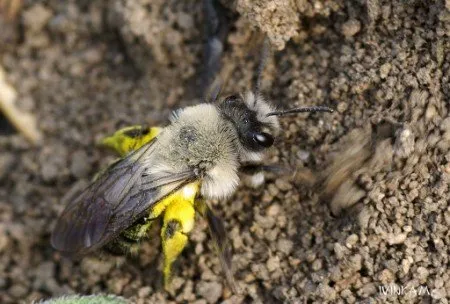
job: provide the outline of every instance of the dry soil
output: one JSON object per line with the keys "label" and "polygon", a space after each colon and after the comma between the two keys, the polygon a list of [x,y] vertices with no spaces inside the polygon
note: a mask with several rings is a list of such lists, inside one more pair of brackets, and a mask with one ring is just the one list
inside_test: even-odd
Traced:
{"label": "dry soil", "polygon": [[[210,245],[205,222],[200,219],[191,235],[191,242],[177,264],[172,295],[162,291],[158,226],[153,230],[136,258],[117,258],[102,254],[92,254],[79,261],[65,260],[50,247],[49,238],[56,217],[62,210],[71,194],[82,189],[95,173],[114,158],[94,145],[100,138],[123,126],[133,124],[164,125],[171,110],[200,102],[196,80],[202,69],[202,1],[126,0],[70,1],[49,0],[45,1],[25,1],[17,17],[8,21],[4,16],[0,21],[0,63],[19,95],[18,107],[34,114],[44,138],[42,146],[33,147],[16,134],[0,136],[0,303],[28,302],[68,293],[109,293],[123,296],[135,303],[344,303],[447,303],[450,296],[449,243],[450,120],[448,116],[450,97],[450,1],[312,0],[240,0],[224,4],[230,9],[231,27],[223,57],[224,94],[248,89],[257,63],[260,30],[266,32],[273,45],[274,52],[264,75],[263,88],[267,97],[280,107],[323,104],[337,109],[333,114],[304,114],[282,119],[283,132],[267,161],[295,168],[296,176],[269,177],[264,187],[254,190],[243,184],[231,199],[212,203],[218,214],[224,219],[232,241],[236,279],[242,290],[242,295],[233,295],[224,283],[219,262]],[[385,289],[390,288],[404,288],[399,296]]]}

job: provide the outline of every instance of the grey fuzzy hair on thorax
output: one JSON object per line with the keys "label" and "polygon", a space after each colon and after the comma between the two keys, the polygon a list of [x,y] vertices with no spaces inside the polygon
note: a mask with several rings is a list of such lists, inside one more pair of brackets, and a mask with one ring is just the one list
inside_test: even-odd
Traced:
{"label": "grey fuzzy hair on thorax", "polygon": [[239,143],[236,132],[231,124],[222,118],[216,107],[212,104],[199,104],[199,105],[188,107],[180,110],[171,117],[171,124],[163,129],[162,133],[158,136],[159,146],[159,153],[163,159],[163,163],[168,166],[173,170],[181,171],[193,167],[200,167],[206,170],[201,187],[201,194],[208,198],[225,198],[232,194],[239,182],[239,178],[237,173],[239,165],[238,147]]}

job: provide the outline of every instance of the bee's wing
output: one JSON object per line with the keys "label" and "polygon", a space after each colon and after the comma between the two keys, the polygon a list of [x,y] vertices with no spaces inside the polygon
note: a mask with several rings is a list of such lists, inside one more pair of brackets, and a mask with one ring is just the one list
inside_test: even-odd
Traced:
{"label": "bee's wing", "polygon": [[210,231],[214,244],[218,253],[219,259],[227,281],[229,285],[233,292],[238,293],[238,288],[235,282],[232,270],[232,254],[229,242],[224,225],[222,220],[216,216],[214,214],[211,209],[207,208],[206,213],[206,218]]}
{"label": "bee's wing", "polygon": [[223,270],[227,281],[230,287],[234,293],[239,293],[239,289],[235,282],[232,269],[232,254],[230,245],[225,228],[223,221],[215,215],[204,199],[198,198],[195,202],[195,208],[207,221],[212,239],[220,261]]}
{"label": "bee's wing", "polygon": [[193,170],[181,172],[161,171],[156,175],[147,170],[149,166],[156,165],[153,156],[157,139],[154,140],[135,151],[125,158],[116,163],[95,181],[69,204],[58,219],[51,238],[52,247],[68,255],[80,255],[99,248],[104,245],[143,216],[151,206],[198,177]]}

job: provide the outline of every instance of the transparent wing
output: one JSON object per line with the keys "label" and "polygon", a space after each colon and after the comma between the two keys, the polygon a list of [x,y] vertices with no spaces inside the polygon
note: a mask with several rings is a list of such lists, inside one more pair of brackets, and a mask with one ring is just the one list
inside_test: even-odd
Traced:
{"label": "transparent wing", "polygon": [[151,165],[157,138],[116,163],[104,173],[68,205],[57,221],[51,239],[52,247],[68,255],[81,255],[101,247],[107,243],[145,214],[151,206],[180,188],[196,179],[195,169],[182,172],[175,172],[165,171],[156,175],[149,174],[147,168]]}
{"label": "transparent wing", "polygon": [[195,208],[207,221],[212,239],[220,261],[226,279],[230,287],[234,293],[239,293],[239,289],[234,279],[232,268],[232,256],[231,247],[227,235],[223,221],[218,217],[214,213],[203,198],[198,198],[195,202]]}

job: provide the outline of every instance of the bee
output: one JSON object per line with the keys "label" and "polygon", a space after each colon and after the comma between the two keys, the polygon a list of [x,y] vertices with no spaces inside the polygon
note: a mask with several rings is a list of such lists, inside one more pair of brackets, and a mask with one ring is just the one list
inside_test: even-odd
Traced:
{"label": "bee", "polygon": [[219,100],[217,92],[206,102],[174,111],[167,126],[159,128],[127,127],[104,139],[103,143],[117,151],[122,157],[98,176],[86,189],[69,203],[58,219],[51,237],[51,246],[67,255],[83,255],[104,247],[121,251],[132,251],[139,240],[147,236],[150,227],[158,218],[162,218],[161,240],[164,258],[163,271],[165,288],[169,290],[173,263],[184,249],[188,241],[188,234],[193,229],[196,212],[205,218],[226,279],[231,288],[236,291],[231,264],[231,252],[223,221],[214,214],[207,201],[214,199],[222,200],[230,197],[235,191],[240,181],[240,172],[251,172],[259,176],[270,167],[263,163],[265,154],[274,143],[275,137],[281,132],[278,117],[303,112],[333,112],[330,108],[321,106],[296,108],[287,110],[276,110],[259,92],[261,72],[264,63],[260,63],[254,89],[244,94],[235,94]]}

